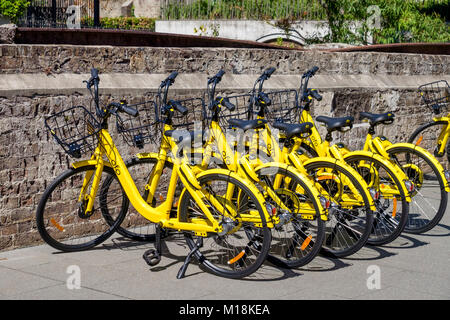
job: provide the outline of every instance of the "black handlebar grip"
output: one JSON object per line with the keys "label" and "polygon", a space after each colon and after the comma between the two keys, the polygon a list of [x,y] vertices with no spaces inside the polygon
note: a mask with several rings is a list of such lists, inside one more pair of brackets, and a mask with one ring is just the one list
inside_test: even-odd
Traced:
{"label": "black handlebar grip", "polygon": [[186,115],[188,113],[188,109],[182,105],[179,101],[170,100],[169,103],[170,107],[171,105],[172,107],[183,115]]}
{"label": "black handlebar grip", "polygon": [[220,81],[223,76],[225,73],[225,71],[221,70],[215,75],[215,79],[216,78]]}
{"label": "black handlebar grip", "polygon": [[177,77],[178,73],[177,71],[173,71],[168,77],[167,80],[171,80],[169,81],[174,82],[176,77]]}
{"label": "black handlebar grip", "polygon": [[311,75],[314,75],[319,69],[319,67],[315,66],[310,70]]}
{"label": "black handlebar grip", "polygon": [[120,110],[123,112],[124,112],[131,116],[136,117],[139,113],[139,111],[138,110],[127,106],[128,105],[121,104]]}
{"label": "black handlebar grip", "polygon": [[321,101],[322,100],[322,96],[320,95],[316,89],[312,89],[311,91],[310,89],[310,95],[318,101]]}
{"label": "black handlebar grip", "polygon": [[99,70],[95,68],[91,68],[91,77],[94,78],[98,78],[99,71],[97,71]]}
{"label": "black handlebar grip", "polygon": [[264,71],[264,75],[268,78],[274,73],[276,69],[274,67],[270,67],[272,68],[269,68]]}
{"label": "black handlebar grip", "polygon": [[233,111],[235,110],[235,106],[234,104],[230,102],[228,98],[223,98],[221,104],[225,106],[228,110]]}

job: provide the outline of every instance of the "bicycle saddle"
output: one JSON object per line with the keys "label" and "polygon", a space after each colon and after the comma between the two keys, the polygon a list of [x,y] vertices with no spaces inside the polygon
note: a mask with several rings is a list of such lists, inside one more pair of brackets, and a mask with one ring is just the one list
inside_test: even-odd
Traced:
{"label": "bicycle saddle", "polygon": [[277,121],[273,123],[273,127],[281,130],[285,132],[286,136],[288,139],[294,136],[300,136],[304,134],[308,134],[308,137],[311,132],[311,128],[313,127],[313,124],[309,122],[298,124],[285,123],[283,122]]}
{"label": "bicycle saddle", "polygon": [[371,125],[374,126],[378,124],[389,124],[393,123],[395,115],[391,112],[381,113],[383,114],[378,114],[366,112],[360,112],[360,118],[361,120],[368,119]]}
{"label": "bicycle saddle", "polygon": [[176,144],[179,144],[184,141],[186,143],[194,142],[196,138],[200,140],[198,141],[202,141],[203,135],[203,131],[196,131],[178,130],[174,129],[176,130],[168,130],[164,132],[165,136],[173,138]]}
{"label": "bicycle saddle", "polygon": [[260,119],[250,120],[233,119],[229,119],[228,122],[232,127],[237,127],[243,130],[244,131],[251,129],[259,129],[264,127],[264,126],[267,122],[267,120]]}
{"label": "bicycle saddle", "polygon": [[341,132],[346,131],[344,128],[348,127],[348,129],[351,129],[353,125],[354,120],[354,116],[349,116],[337,118],[335,118],[324,116],[318,116],[317,118],[316,116],[316,121],[320,122],[325,124],[329,132],[337,130]]}

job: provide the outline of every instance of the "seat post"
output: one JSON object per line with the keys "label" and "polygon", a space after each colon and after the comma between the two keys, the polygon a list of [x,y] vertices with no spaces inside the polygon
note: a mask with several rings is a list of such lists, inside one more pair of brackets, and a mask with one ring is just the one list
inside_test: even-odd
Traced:
{"label": "seat post", "polygon": [[327,133],[325,139],[327,142],[331,142],[333,138],[332,137],[332,133],[331,131],[327,131]]}

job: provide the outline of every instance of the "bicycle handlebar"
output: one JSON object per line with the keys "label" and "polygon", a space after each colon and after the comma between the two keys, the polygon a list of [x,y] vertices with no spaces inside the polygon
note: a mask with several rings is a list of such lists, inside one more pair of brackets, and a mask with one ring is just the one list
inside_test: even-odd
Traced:
{"label": "bicycle handlebar", "polygon": [[266,75],[266,79],[270,78],[270,77],[276,69],[273,67],[269,67],[271,68],[266,69],[263,74],[265,77]]}
{"label": "bicycle handlebar", "polygon": [[316,89],[311,89],[310,91],[309,89],[309,94],[314,98],[319,101],[323,100],[322,99],[322,96],[320,95]]}
{"label": "bicycle handlebar", "polygon": [[131,116],[136,117],[139,113],[140,112],[136,109],[129,107],[125,104],[116,102],[113,102],[107,105],[108,109],[111,107],[113,107],[117,108],[117,111],[126,113]]}
{"label": "bicycle handlebar", "polygon": [[183,115],[186,115],[188,113],[188,109],[182,105],[179,101],[171,100],[169,100],[168,105],[172,107]]}
{"label": "bicycle handlebar", "polygon": [[221,102],[221,104],[227,108],[228,110],[233,111],[235,110],[235,106],[234,104],[230,102],[228,98],[223,98]]}
{"label": "bicycle handlebar", "polygon": [[219,83],[222,79],[222,78],[225,73],[225,71],[221,70],[218,73],[212,77],[208,79],[208,85],[213,83],[215,84]]}

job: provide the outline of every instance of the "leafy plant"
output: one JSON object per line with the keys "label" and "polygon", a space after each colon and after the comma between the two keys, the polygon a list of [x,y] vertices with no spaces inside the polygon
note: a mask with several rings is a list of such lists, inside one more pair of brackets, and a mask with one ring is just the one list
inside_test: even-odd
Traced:
{"label": "leafy plant", "polygon": [[1,0],[0,3],[0,16],[3,16],[9,18],[12,22],[16,23],[19,18],[23,15],[26,9],[30,3],[26,0]]}
{"label": "leafy plant", "polygon": [[[137,30],[144,30],[155,31],[155,20],[157,20],[153,18],[135,17],[121,17],[107,18],[100,18],[100,28],[116,29]],[[93,18],[82,18],[81,24],[87,26],[94,26]]]}

